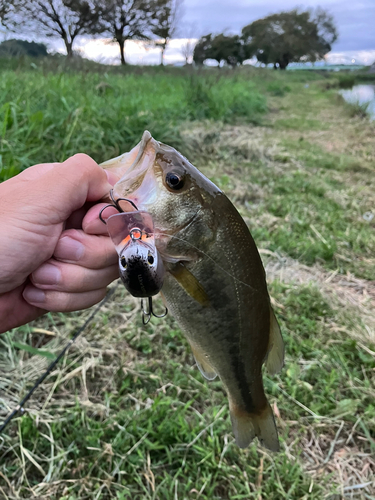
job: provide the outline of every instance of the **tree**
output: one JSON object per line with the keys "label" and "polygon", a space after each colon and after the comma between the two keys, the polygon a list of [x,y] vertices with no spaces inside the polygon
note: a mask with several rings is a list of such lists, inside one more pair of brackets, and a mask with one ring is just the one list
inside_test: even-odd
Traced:
{"label": "tree", "polygon": [[252,51],[259,61],[265,64],[273,63],[275,68],[285,69],[292,62],[309,61],[314,62],[322,58],[331,50],[331,46],[337,38],[337,31],[332,16],[322,9],[318,8],[315,12],[311,11],[300,12],[296,9],[291,11],[274,14],[258,20],[244,27],[242,31],[242,37],[246,46]]}
{"label": "tree", "polygon": [[7,57],[18,57],[23,55],[31,57],[43,57],[48,55],[46,45],[42,43],[30,42],[22,40],[16,39],[12,39],[5,41],[0,44],[0,57],[4,56]]}
{"label": "tree", "polygon": [[11,2],[13,6],[12,15],[8,15],[6,19],[6,26],[15,31],[24,33],[26,28],[32,29],[47,37],[58,36],[64,41],[68,57],[72,57],[73,53],[73,43],[77,36],[95,32],[99,17],[99,12],[96,5],[95,0],[16,0]]}
{"label": "tree", "polygon": [[193,61],[198,65],[203,65],[204,61],[209,58],[210,58],[209,53],[211,49],[212,45],[212,34],[208,34],[208,35],[203,36],[200,38],[195,46],[193,54]]}
{"label": "tree", "polygon": [[0,0],[0,25],[3,25],[5,27],[10,27],[12,24],[12,20],[16,14],[17,9],[20,5],[22,1],[23,0]]}
{"label": "tree", "polygon": [[233,67],[243,63],[244,60],[248,58],[249,51],[246,47],[242,38],[237,35],[232,36],[221,34],[214,36],[210,34],[201,38],[195,47],[194,54],[194,62],[197,64],[203,64],[206,59],[213,59],[217,61],[220,68],[220,66],[222,61]]}
{"label": "tree", "polygon": [[184,40],[186,41],[181,44],[180,51],[182,55],[185,59],[185,65],[189,65],[190,64],[194,54],[194,51],[196,43],[196,39],[192,38],[187,38]]}
{"label": "tree", "polygon": [[159,0],[101,0],[101,32],[110,36],[119,46],[122,66],[126,64],[125,57],[125,44],[127,40],[149,40],[152,34],[152,31],[155,21],[158,17],[165,1]]}
{"label": "tree", "polygon": [[237,35],[232,36],[228,36],[223,34],[220,34],[212,39],[211,47],[209,53],[209,57],[216,60],[220,66],[222,61],[226,62],[230,66],[234,67],[240,64],[242,64],[245,59],[245,53],[243,45],[241,38]]}
{"label": "tree", "polygon": [[181,11],[183,0],[159,0],[159,13],[155,21],[154,27],[152,29],[152,33],[159,38],[155,43],[155,45],[161,47],[161,65],[164,65],[164,54],[169,41],[173,36],[177,29],[177,25],[182,13]]}

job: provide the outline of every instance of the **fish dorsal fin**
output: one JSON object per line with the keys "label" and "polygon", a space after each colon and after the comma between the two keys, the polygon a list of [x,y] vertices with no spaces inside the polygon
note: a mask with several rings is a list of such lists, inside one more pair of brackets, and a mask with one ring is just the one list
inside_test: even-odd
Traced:
{"label": "fish dorsal fin", "polygon": [[201,373],[206,379],[210,380],[214,380],[217,376],[217,374],[213,368],[209,363],[202,352],[201,352],[197,346],[195,346],[191,345],[192,350],[197,366]]}
{"label": "fish dorsal fin", "polygon": [[179,262],[171,268],[170,272],[188,294],[200,304],[206,308],[209,304],[209,299],[207,294],[203,287],[198,280],[186,267],[183,263]]}
{"label": "fish dorsal fin", "polygon": [[279,372],[282,368],[284,364],[284,344],[278,323],[274,313],[270,306],[270,329],[268,351],[268,355],[266,361],[266,366],[269,373],[273,375]]}

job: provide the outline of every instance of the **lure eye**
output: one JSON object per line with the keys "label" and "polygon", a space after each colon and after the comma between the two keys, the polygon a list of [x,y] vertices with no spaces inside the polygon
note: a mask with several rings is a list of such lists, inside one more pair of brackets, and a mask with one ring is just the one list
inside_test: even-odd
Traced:
{"label": "lure eye", "polygon": [[148,256],[148,260],[147,258],[149,264],[152,265],[154,262],[154,258],[150,253]]}
{"label": "lure eye", "polygon": [[166,176],[166,183],[171,189],[176,190],[180,190],[184,185],[184,176],[178,174],[174,172],[168,172]]}
{"label": "lure eye", "polygon": [[122,266],[124,270],[125,269],[127,268],[127,264],[126,260],[124,256],[122,256],[120,260],[121,266]]}

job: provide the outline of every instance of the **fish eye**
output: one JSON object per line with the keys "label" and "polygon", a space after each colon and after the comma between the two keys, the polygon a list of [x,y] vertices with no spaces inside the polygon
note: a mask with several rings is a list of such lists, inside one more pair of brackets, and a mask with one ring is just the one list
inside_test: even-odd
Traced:
{"label": "fish eye", "polygon": [[126,260],[124,256],[122,256],[120,260],[121,266],[122,266],[124,270],[125,268],[126,270],[127,266]]}
{"label": "fish eye", "polygon": [[154,262],[154,257],[150,254],[148,254],[148,259],[147,259],[149,264],[152,265]]}
{"label": "fish eye", "polygon": [[182,188],[184,185],[184,176],[180,175],[175,172],[168,172],[166,175],[166,183],[170,188],[174,190],[178,190]]}

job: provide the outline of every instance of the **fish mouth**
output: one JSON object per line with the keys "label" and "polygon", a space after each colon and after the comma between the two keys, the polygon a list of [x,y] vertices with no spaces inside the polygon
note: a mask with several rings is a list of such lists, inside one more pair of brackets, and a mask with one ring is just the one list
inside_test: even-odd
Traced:
{"label": "fish mouth", "polygon": [[149,131],[145,131],[139,144],[134,149],[138,148],[137,155],[118,182],[116,183],[115,188],[119,189],[124,188],[125,191],[131,189],[124,184],[129,184],[131,181],[143,177],[153,163],[155,159],[158,143],[152,137]]}
{"label": "fish mouth", "polygon": [[[145,153],[147,149],[147,146],[150,141],[151,140],[155,142],[156,142],[152,137],[150,132],[146,130],[143,134],[140,142],[138,146],[139,146],[138,152],[136,157],[133,162],[129,167],[127,171],[124,176],[125,176],[135,169],[135,168],[139,162],[141,162],[142,158]],[[119,182],[123,181],[122,180],[121,178]]]}
{"label": "fish mouth", "polygon": [[[133,155],[134,159],[118,182],[114,185],[113,192],[115,198],[122,199],[128,199],[136,206],[138,210],[142,210],[147,211],[147,207],[155,203],[158,195],[158,184],[152,169],[154,164],[159,143],[151,136],[150,132],[145,131],[140,142],[137,147],[139,151],[134,151]],[[124,211],[131,211],[130,203]],[[135,152],[137,157],[134,157]]]}

